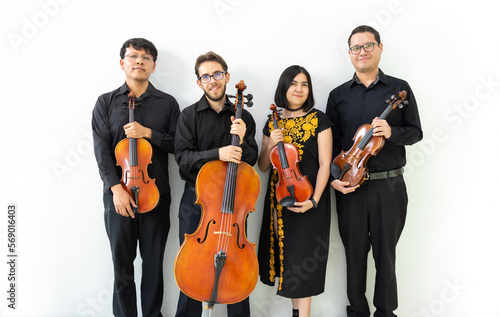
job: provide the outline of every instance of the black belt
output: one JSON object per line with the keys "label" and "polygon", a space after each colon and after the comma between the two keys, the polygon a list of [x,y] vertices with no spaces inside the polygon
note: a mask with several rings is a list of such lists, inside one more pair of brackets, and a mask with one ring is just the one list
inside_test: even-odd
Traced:
{"label": "black belt", "polygon": [[389,178],[403,175],[404,169],[402,168],[401,168],[393,170],[380,172],[367,173],[366,176],[365,180],[376,180]]}

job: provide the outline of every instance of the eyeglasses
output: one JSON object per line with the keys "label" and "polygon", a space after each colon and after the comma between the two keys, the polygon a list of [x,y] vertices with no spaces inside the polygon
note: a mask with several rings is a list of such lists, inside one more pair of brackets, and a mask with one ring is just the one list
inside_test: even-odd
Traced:
{"label": "eyeglasses", "polygon": [[211,77],[212,78],[217,81],[219,81],[223,79],[226,73],[225,71],[221,72],[217,72],[212,75],[205,75],[198,77],[198,81],[199,80],[203,83],[208,83],[211,81]]}
{"label": "eyeglasses", "polygon": [[364,48],[365,52],[370,52],[374,50],[375,46],[375,45],[379,45],[379,43],[367,43],[367,44],[359,46],[360,45],[350,47],[349,49],[352,54],[354,55],[358,55],[361,51],[362,48],[363,50]]}
{"label": "eyeglasses", "polygon": [[149,62],[153,61],[153,58],[150,56],[146,55],[130,54],[131,55],[126,55],[124,56],[130,59],[135,61],[139,59],[140,58],[145,62]]}

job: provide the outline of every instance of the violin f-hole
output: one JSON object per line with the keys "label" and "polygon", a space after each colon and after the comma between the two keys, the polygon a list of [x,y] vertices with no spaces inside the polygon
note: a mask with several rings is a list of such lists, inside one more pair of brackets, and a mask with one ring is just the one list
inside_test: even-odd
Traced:
{"label": "violin f-hole", "polygon": [[149,182],[150,181],[145,179],[145,174],[143,170],[142,169],[139,171],[142,175],[142,179],[144,184],[148,184]]}
{"label": "violin f-hole", "polygon": [[302,179],[302,177],[300,177],[300,174],[299,176],[295,170],[292,170],[296,180],[299,181],[303,180]]}

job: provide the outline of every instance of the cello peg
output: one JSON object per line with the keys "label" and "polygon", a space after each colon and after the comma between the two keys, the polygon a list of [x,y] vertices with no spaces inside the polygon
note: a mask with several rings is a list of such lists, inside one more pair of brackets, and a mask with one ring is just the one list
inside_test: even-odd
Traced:
{"label": "cello peg", "polygon": [[249,107],[252,107],[253,105],[253,100],[252,102],[253,96],[252,94],[247,94],[249,95],[244,96],[247,100],[248,101],[244,103]]}

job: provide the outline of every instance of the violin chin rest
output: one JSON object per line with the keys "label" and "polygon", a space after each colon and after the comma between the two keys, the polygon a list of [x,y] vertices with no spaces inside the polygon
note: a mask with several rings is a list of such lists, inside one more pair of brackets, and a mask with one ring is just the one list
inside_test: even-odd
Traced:
{"label": "violin chin rest", "polygon": [[284,207],[289,207],[294,206],[294,204],[296,201],[296,199],[292,196],[286,196],[288,197],[284,197],[279,203]]}
{"label": "violin chin rest", "polygon": [[332,161],[330,168],[331,175],[332,175],[334,179],[339,179],[341,175],[342,171],[342,170],[339,165],[333,162]]}

